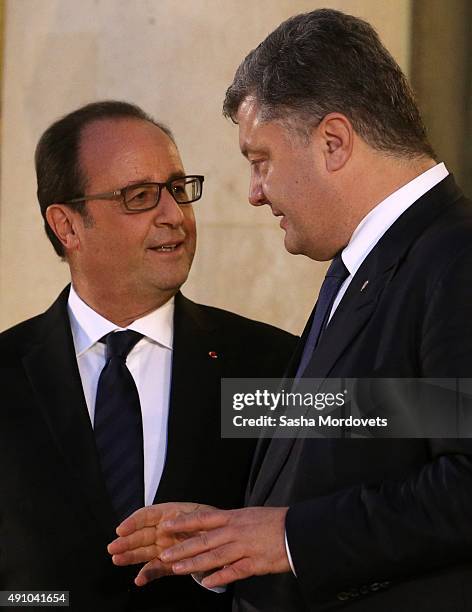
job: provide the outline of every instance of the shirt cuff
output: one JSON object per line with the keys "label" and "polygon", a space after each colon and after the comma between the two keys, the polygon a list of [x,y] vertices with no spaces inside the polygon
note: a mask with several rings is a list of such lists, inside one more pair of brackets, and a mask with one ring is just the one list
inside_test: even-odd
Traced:
{"label": "shirt cuff", "polygon": [[297,577],[296,573],[292,559],[288,543],[287,534],[286,529],[285,532],[285,546],[286,552],[291,570],[295,577]]}

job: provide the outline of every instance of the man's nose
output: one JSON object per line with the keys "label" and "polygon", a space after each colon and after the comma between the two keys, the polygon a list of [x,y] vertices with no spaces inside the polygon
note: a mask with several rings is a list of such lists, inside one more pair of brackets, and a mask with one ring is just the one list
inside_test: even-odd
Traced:
{"label": "man's nose", "polygon": [[252,174],[250,179],[248,199],[250,204],[254,206],[259,206],[265,204],[267,201],[265,197],[264,192],[262,187],[262,183],[259,177]]}
{"label": "man's nose", "polygon": [[181,205],[178,204],[166,188],[164,188],[161,193],[159,202],[156,208],[156,213],[155,220],[156,224],[164,224],[176,227],[182,225],[184,218],[184,213]]}

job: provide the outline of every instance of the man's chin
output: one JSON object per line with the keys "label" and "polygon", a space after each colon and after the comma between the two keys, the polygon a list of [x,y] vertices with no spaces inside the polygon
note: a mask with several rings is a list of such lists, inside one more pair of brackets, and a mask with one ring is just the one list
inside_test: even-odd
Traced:
{"label": "man's chin", "polygon": [[297,255],[300,254],[304,254],[303,250],[301,249],[299,244],[289,236],[288,232],[286,230],[284,241],[284,245],[286,250],[291,254]]}
{"label": "man's chin", "polygon": [[148,268],[146,274],[146,281],[149,285],[160,291],[178,291],[182,285],[186,282],[191,268],[191,261],[187,258],[180,258],[176,261],[172,261],[156,264]]}
{"label": "man's chin", "polygon": [[154,286],[156,290],[163,293],[167,293],[171,296],[179,291],[186,280],[186,279],[171,279],[163,281],[161,278]]}

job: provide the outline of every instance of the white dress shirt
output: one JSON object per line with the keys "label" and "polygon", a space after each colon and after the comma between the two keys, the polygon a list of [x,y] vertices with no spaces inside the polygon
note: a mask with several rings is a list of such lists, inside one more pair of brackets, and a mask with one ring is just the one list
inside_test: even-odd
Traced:
{"label": "white dress shirt", "polygon": [[[143,429],[145,505],[151,505],[162,475],[166,456],[167,444],[167,431],[172,363],[174,299],[173,298],[158,309],[135,321],[126,328],[143,334],[143,338],[135,345],[128,355],[126,363],[137,387],[141,405]],[[93,427],[96,395],[99,376],[105,364],[105,345],[98,340],[110,332],[123,330],[97,313],[82,300],[71,285],[68,303],[68,311],[78,366],[90,419]]]}
{"label": "white dress shirt", "polygon": [[[166,457],[169,404],[172,365],[174,298],[153,312],[135,321],[126,328],[120,328],[97,313],[82,300],[71,285],[68,303],[68,309],[78,366],[90,419],[93,427],[96,393],[100,374],[105,364],[105,345],[98,341],[105,335],[110,332],[128,329],[141,333],[144,337],[132,348],[127,357],[126,364],[136,384],[140,400],[143,426],[145,505],[152,505],[161,478]],[[206,573],[191,575],[200,584]],[[216,587],[211,590],[221,594],[227,587]]]}
{"label": "white dress shirt", "polygon": [[[371,210],[359,224],[353,233],[348,244],[341,253],[342,260],[350,274],[340,288],[333,303],[329,319],[330,320],[343,297],[356,272],[371,251],[386,232],[401,215],[415,202],[449,174],[443,162],[426,171],[390,195]],[[296,577],[296,573],[289,548],[286,533],[285,536],[285,545],[290,567]]]}

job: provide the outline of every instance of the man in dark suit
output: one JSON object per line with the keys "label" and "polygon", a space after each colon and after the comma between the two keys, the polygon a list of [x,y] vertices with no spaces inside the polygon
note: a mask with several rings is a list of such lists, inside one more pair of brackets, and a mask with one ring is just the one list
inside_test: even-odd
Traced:
{"label": "man in dark suit", "polygon": [[[289,376],[300,378],[471,378],[472,348],[472,209],[443,165],[436,162],[406,79],[371,27],[361,20],[332,10],[317,10],[285,21],[243,60],[226,95],[224,112],[239,125],[240,148],[251,164],[250,204],[268,205],[281,220],[287,251],[321,261],[333,259],[314,310],[289,369]],[[238,510],[201,509],[162,523],[162,533],[198,532],[162,553],[140,571],[141,585],[159,569],[181,574],[198,571],[211,572],[203,583],[210,588],[236,581],[235,610],[280,612],[345,608],[350,611],[466,611],[472,608],[472,442],[445,437],[441,439],[277,439],[260,443],[253,466],[247,497],[247,508]],[[112,545],[116,563],[150,559],[143,547],[153,538],[144,526],[165,519],[178,505],[139,511],[120,528],[121,539]],[[405,409],[404,396],[388,395],[389,410]],[[366,395],[362,407],[369,415],[376,410],[373,399]],[[414,414],[418,407],[410,398],[406,413]]]}
{"label": "man in dark suit", "polygon": [[[49,239],[70,267],[72,283],[46,312],[0,334],[2,406],[0,413],[0,446],[2,453],[0,484],[0,590],[69,591],[71,608],[78,611],[173,610],[226,610],[231,599],[202,588],[191,577],[169,578],[142,591],[133,586],[134,572],[113,565],[106,549],[121,518],[145,504],[183,498],[230,508],[241,504],[254,449],[252,440],[222,440],[220,433],[220,377],[281,376],[294,344],[292,335],[222,310],[193,303],[178,291],[188,274],[195,249],[195,222],[191,203],[201,197],[203,176],[186,176],[172,134],[134,105],[114,101],[86,105],[56,122],[42,136],[36,152],[38,196]],[[112,352],[112,339],[133,334],[133,346],[121,361]],[[123,421],[123,415],[132,403],[131,421]],[[127,473],[130,457],[138,457]]]}

